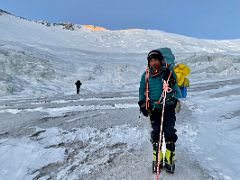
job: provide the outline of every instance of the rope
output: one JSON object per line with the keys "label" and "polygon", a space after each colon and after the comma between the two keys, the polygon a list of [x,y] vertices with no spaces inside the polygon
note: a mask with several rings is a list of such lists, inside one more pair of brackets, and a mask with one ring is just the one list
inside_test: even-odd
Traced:
{"label": "rope", "polygon": [[[172,90],[169,86],[168,82],[172,73],[171,71],[170,74],[167,80],[167,83],[164,79],[163,81],[163,94],[162,92],[161,96],[157,102],[154,103],[159,104],[161,104],[162,99],[163,100],[165,94],[165,97],[167,92],[168,93],[170,93]],[[165,91],[166,93],[164,94]],[[166,102],[166,99],[165,100]]]}
{"label": "rope", "polygon": [[163,91],[160,99],[164,98],[163,99],[163,102],[162,113],[161,117],[160,132],[159,138],[158,149],[157,167],[157,169],[156,180],[158,180],[158,177],[160,173],[160,167],[159,169],[160,163],[160,152],[162,144],[163,136],[163,128],[164,116],[165,106],[166,96],[169,91],[170,93],[172,89],[169,86],[168,82],[171,76],[172,72],[171,71],[166,82],[166,80],[163,80]]}

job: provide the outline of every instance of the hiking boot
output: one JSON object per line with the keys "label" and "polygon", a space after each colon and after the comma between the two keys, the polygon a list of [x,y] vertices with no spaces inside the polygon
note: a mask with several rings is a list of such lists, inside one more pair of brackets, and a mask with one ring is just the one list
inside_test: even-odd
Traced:
{"label": "hiking boot", "polygon": [[[152,172],[155,173],[157,172],[157,163],[158,162],[154,161],[152,163]],[[159,172],[163,167],[163,161],[160,161],[159,168]]]}
{"label": "hiking boot", "polygon": [[[157,163],[158,157],[158,143],[153,143],[153,157],[152,170],[154,173],[157,172],[157,165],[158,161]],[[159,167],[160,169],[163,168],[163,154],[161,150],[160,153],[160,162]]]}
{"label": "hiking boot", "polygon": [[166,148],[165,159],[165,166],[166,172],[170,173],[174,173],[175,167],[174,159],[175,153],[175,151],[171,151],[167,149]]}

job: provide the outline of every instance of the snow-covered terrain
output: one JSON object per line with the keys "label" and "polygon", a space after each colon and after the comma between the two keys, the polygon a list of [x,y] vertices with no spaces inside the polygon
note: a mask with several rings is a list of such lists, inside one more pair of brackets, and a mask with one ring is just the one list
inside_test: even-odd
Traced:
{"label": "snow-covered terrain", "polygon": [[[137,104],[138,98],[138,89],[140,77],[145,69],[147,51],[161,47],[170,47],[175,54],[177,63],[185,63],[191,68],[189,93],[187,98],[182,100],[182,110],[177,116],[177,127],[179,139],[177,143],[176,162],[176,173],[172,175],[161,172],[160,179],[238,179],[240,150],[239,142],[240,112],[239,102],[240,98],[240,40],[230,40],[218,41],[197,39],[155,30],[112,31],[106,30],[96,31],[80,28],[73,30],[63,29],[59,26],[47,26],[8,14],[0,10],[0,160],[0,179],[132,179],[154,179],[155,175],[151,173],[151,145],[149,139],[150,124],[147,118],[140,117]],[[83,82],[80,95],[75,95],[75,82],[78,78]]]}

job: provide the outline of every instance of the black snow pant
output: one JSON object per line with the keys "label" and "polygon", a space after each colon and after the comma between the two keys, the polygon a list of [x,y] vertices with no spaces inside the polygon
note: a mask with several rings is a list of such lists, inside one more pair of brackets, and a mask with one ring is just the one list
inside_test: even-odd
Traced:
{"label": "black snow pant", "polygon": [[[177,140],[176,129],[174,128],[176,119],[175,110],[176,105],[173,105],[166,107],[164,112],[163,131],[165,139],[166,144],[166,148],[171,151],[175,151],[175,143]],[[150,117],[152,129],[151,136],[151,142],[153,143],[157,143],[159,142],[160,132],[160,128],[161,120],[162,110],[158,109],[154,109],[156,110],[152,111],[152,115]]]}
{"label": "black snow pant", "polygon": [[80,88],[77,88],[77,94],[79,94],[80,90]]}

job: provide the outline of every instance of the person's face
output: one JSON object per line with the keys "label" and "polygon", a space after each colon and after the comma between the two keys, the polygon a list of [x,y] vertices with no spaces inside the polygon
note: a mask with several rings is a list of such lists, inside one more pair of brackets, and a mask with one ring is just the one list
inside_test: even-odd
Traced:
{"label": "person's face", "polygon": [[152,70],[156,70],[160,68],[161,62],[157,59],[155,58],[151,58],[153,59],[150,59],[149,64],[150,62],[150,66],[154,69]]}

